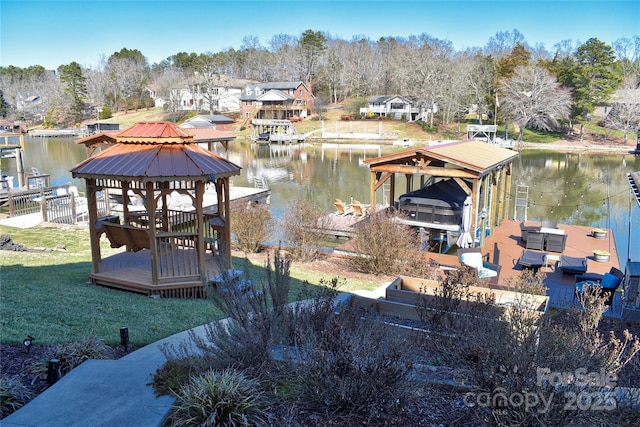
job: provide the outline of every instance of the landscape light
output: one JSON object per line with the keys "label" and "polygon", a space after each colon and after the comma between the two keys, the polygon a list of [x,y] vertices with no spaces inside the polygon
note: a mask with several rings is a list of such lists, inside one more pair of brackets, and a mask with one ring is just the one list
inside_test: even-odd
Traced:
{"label": "landscape light", "polygon": [[121,343],[124,347],[125,348],[125,352],[128,352],[129,337],[128,328],[126,327],[122,327],[124,328],[120,328],[120,337]]}
{"label": "landscape light", "polygon": [[28,337],[24,340],[23,341],[23,345],[27,354],[28,354],[32,345],[32,342],[36,339],[30,335],[28,335]]}
{"label": "landscape light", "polygon": [[57,382],[60,377],[60,363],[59,359],[51,359],[48,363],[47,383],[51,385],[52,385],[56,382]]}

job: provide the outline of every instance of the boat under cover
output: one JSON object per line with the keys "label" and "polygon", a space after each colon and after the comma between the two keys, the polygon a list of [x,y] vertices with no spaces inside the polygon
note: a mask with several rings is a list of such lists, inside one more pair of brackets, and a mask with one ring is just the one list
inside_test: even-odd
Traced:
{"label": "boat under cover", "polygon": [[428,228],[451,231],[459,231],[462,219],[462,210],[467,194],[457,181],[453,179],[446,179],[405,194],[401,195],[398,202],[398,209],[404,213],[406,217],[403,222],[411,225]]}

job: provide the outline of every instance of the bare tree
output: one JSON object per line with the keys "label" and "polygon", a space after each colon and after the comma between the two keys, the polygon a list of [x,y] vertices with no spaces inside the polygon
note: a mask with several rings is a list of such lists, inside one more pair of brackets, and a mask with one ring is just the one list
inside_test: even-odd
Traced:
{"label": "bare tree", "polygon": [[490,55],[496,59],[500,59],[505,55],[509,54],[518,43],[526,47],[525,37],[516,29],[512,31],[500,31],[496,33],[496,35],[490,38],[485,47],[485,54]]}
{"label": "bare tree", "polygon": [[108,76],[105,70],[106,65],[106,61],[102,55],[99,65],[94,69],[85,69],[84,73],[86,77],[86,83],[89,102],[93,104],[96,107],[104,106],[106,103],[106,99],[109,89],[109,81]]}
{"label": "bare tree", "polygon": [[638,79],[635,75],[629,75],[625,80],[621,88],[616,92],[612,98],[612,106],[606,120],[607,127],[622,131],[624,134],[624,143],[626,144],[628,139],[629,133],[634,132],[640,125],[640,83]]}
{"label": "bare tree", "polygon": [[569,90],[560,86],[555,77],[550,74],[547,70],[539,66],[520,66],[515,69],[513,76],[501,82],[498,90],[502,101],[501,106],[502,113],[513,120],[519,127],[518,141],[521,141],[525,127],[531,127],[546,130],[552,130],[558,126],[558,119],[569,116],[572,104],[572,98]]}
{"label": "bare tree", "polygon": [[153,84],[156,89],[156,95],[165,100],[165,108],[175,115],[180,106],[180,91],[185,87],[186,79],[183,72],[174,66],[169,66],[163,70],[162,74],[156,77]]}
{"label": "bare tree", "polygon": [[495,64],[491,57],[484,56],[478,53],[473,59],[473,65],[470,71],[466,76],[466,83],[470,89],[472,105],[474,103],[477,110],[479,123],[482,124],[484,111],[488,111],[488,106],[489,98],[493,90],[493,83],[495,79]]}

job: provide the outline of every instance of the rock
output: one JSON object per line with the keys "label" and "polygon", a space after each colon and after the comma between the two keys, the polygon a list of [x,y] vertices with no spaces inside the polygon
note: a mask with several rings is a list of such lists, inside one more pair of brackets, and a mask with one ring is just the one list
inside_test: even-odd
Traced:
{"label": "rock", "polygon": [[19,252],[27,251],[27,247],[22,244],[15,243],[11,238],[10,236],[5,234],[6,235],[0,235],[0,250],[4,250],[21,251]]}

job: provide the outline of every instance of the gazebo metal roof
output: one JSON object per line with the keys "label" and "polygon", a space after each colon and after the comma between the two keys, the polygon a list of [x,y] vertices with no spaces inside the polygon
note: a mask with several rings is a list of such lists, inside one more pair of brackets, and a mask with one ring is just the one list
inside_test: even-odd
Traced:
{"label": "gazebo metal roof", "polygon": [[178,128],[175,124],[168,122],[143,122],[135,125],[115,135],[116,145],[85,160],[71,169],[72,177],[105,177],[114,178],[119,177],[147,181],[170,181],[184,179],[197,179],[213,180],[217,177],[226,177],[240,174],[240,167],[229,161],[195,144],[193,135],[184,129]]}

